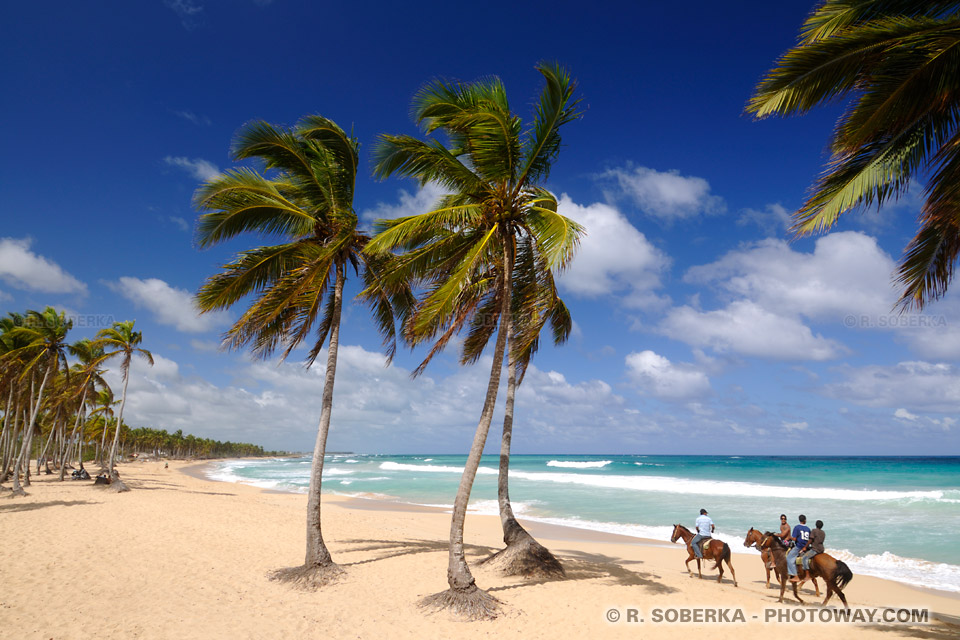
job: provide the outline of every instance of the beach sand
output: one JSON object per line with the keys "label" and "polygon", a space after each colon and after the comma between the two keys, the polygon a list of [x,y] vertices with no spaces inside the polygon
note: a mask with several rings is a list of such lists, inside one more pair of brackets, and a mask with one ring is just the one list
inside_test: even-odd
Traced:
{"label": "beach sand", "polygon": [[[563,561],[569,575],[567,580],[538,583],[498,576],[482,568],[473,570],[478,584],[504,602],[503,613],[495,621],[463,622],[446,613],[427,614],[416,605],[419,598],[445,589],[449,515],[439,510],[335,496],[324,496],[324,536],[335,560],[348,571],[344,579],[317,592],[305,593],[267,579],[269,571],[303,561],[306,497],[203,479],[194,463],[140,462],[118,467],[131,492],[120,494],[103,491],[86,482],[57,482],[54,475],[37,477],[26,498],[0,497],[0,637],[9,639],[154,638],[462,638],[491,637],[571,639],[580,637],[663,638],[706,633],[711,638],[908,638],[960,638],[960,598],[857,574],[845,591],[851,606],[929,609],[930,624],[764,623],[765,609],[783,609],[790,616],[801,607],[788,595],[784,605],[776,602],[779,590],[765,589],[763,570],[758,556],[733,554],[739,588],[726,577],[721,585],[707,564],[704,581],[688,577],[682,564],[687,554],[676,545],[534,523],[528,528]],[[501,546],[499,518],[469,514],[465,526],[469,560],[476,561]],[[742,610],[746,622],[695,624],[653,622],[654,612],[682,608],[727,609],[729,617]],[[813,617],[822,611],[808,583],[801,592]],[[620,613],[616,624],[605,619],[612,608]],[[644,622],[627,622],[631,607]]]}

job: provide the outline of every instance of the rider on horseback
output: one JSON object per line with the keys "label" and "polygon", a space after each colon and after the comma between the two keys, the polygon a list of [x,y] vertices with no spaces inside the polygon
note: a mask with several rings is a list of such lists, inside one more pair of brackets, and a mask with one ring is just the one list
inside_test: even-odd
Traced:
{"label": "rider on horseback", "polygon": [[701,509],[700,514],[696,520],[695,527],[698,534],[691,540],[691,546],[696,557],[702,559],[703,556],[700,544],[703,540],[710,539],[715,528],[714,522],[708,517],[708,513],[705,509]]}
{"label": "rider on horseback", "polygon": [[824,546],[825,534],[822,529],[823,525],[822,520],[817,520],[815,529],[811,531],[809,542],[805,550],[801,556],[802,565],[805,570],[809,571],[809,564],[811,559],[819,553],[824,553]]}
{"label": "rider on horseback", "polygon": [[792,537],[797,545],[788,552],[786,557],[787,563],[787,570],[790,577],[790,582],[799,582],[797,575],[796,558],[804,549],[808,543],[810,538],[810,529],[806,525],[806,516],[801,514],[798,518],[800,523],[794,527]]}

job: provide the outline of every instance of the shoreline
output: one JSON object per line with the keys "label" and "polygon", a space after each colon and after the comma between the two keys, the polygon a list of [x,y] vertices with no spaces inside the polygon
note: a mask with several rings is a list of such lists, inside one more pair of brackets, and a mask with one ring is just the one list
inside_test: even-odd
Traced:
{"label": "shoreline", "polygon": [[[521,523],[535,538],[561,542],[577,542],[632,545],[665,549],[682,550],[680,543],[672,544],[666,541],[567,525],[543,522],[518,516]],[[324,501],[334,500],[345,508],[362,510],[444,514],[449,516],[451,508],[425,505],[381,498],[346,495],[333,492],[324,492]],[[240,459],[207,460],[185,467],[180,471],[200,480],[230,485],[241,484],[266,493],[285,495],[306,495],[301,493],[264,488],[251,484],[211,478],[204,473],[204,469],[216,463]],[[890,578],[863,574],[856,575],[887,582],[923,593],[954,599],[960,602],[960,592],[919,585]],[[759,563],[759,554],[748,553],[731,547],[732,553],[742,558],[755,558]],[[499,518],[494,515],[467,511],[473,517],[493,518],[499,523]]]}
{"label": "shoreline", "polygon": [[[171,461],[168,469],[154,461],[119,465],[121,476],[132,491],[118,495],[84,482],[40,475],[23,498],[0,498],[0,535],[18,543],[0,547],[0,565],[15,587],[0,594],[0,627],[19,640],[71,639],[100,635],[126,639],[257,638],[291,637],[421,639],[428,636],[464,640],[480,636],[577,640],[582,637],[673,639],[685,630],[672,624],[610,622],[609,611],[724,610],[743,612],[746,622],[702,624],[714,639],[761,640],[774,632],[780,640],[809,640],[811,631],[874,640],[907,637],[939,640],[960,635],[960,600],[924,592],[894,582],[858,575],[845,591],[853,611],[874,611],[887,605],[928,611],[927,624],[844,624],[843,628],[762,620],[766,612],[836,611],[836,598],[823,610],[808,583],[800,592],[807,605],[799,605],[788,590],[783,604],[777,603],[778,590],[765,588],[762,565],[757,558],[733,557],[738,587],[728,571],[719,585],[708,562],[701,581],[687,576],[680,547],[650,546],[608,538],[584,540],[578,529],[576,541],[543,536],[539,540],[556,554],[568,572],[565,580],[537,581],[503,577],[476,562],[502,547],[498,517],[468,513],[464,539],[467,558],[478,586],[502,601],[502,611],[494,621],[464,622],[448,612],[427,613],[417,605],[423,597],[445,589],[450,515],[438,510],[357,507],[361,500],[325,495],[323,535],[335,560],[346,572],[342,578],[316,592],[302,592],[269,579],[273,571],[302,562],[305,542],[306,495],[270,492],[244,484],[216,481],[202,476],[203,463]],[[561,526],[547,532],[559,536]]]}

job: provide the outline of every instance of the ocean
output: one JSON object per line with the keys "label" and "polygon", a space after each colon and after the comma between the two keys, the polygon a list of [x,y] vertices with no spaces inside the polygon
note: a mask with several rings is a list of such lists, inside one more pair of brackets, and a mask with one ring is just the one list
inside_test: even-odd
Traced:
{"label": "ocean", "polygon": [[[792,527],[802,512],[811,528],[817,519],[823,520],[828,552],[847,563],[853,572],[960,593],[960,457],[843,457],[514,455],[511,459],[510,492],[515,513],[521,519],[668,541],[675,522],[691,527],[701,508],[707,509],[717,528],[716,536],[729,543],[734,553],[757,555],[742,545],[747,529],[779,530],[779,515],[785,512]],[[451,508],[466,456],[334,454],[326,457],[323,492]],[[240,460],[214,463],[208,473],[215,480],[245,483],[280,491],[307,492],[311,459],[307,457]],[[496,488],[498,456],[484,456],[471,496],[470,509],[475,512],[497,514]]]}

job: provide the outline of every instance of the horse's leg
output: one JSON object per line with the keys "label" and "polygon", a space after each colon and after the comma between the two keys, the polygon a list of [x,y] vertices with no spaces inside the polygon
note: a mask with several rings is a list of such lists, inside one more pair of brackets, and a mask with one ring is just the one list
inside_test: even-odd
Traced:
{"label": "horse's leg", "polygon": [[689,555],[685,563],[686,570],[688,571],[688,575],[692,576],[692,572],[689,566],[689,562],[695,558],[695,555],[690,546],[687,546]]}
{"label": "horse's leg", "polygon": [[844,606],[847,610],[849,610],[849,606],[843,593],[843,592],[838,589],[837,588],[836,592],[838,596],[841,600],[843,602]]}
{"label": "horse's leg", "polygon": [[[824,578],[826,583],[827,590],[826,597],[823,603],[823,606],[826,606],[827,602],[831,599],[834,591],[833,586],[833,581],[825,576]],[[841,599],[845,601],[841,596]]]}
{"label": "horse's leg", "polygon": [[800,597],[798,591],[798,583],[791,583],[793,587],[793,590],[794,596],[799,603],[804,604],[804,602]]}
{"label": "horse's leg", "polygon": [[762,552],[761,556],[766,572],[766,588],[769,589],[770,585],[771,565],[769,554],[768,552]]}
{"label": "horse's leg", "polygon": [[818,597],[821,595],[820,592],[816,577],[811,576],[811,579],[816,593],[816,597]]}
{"label": "horse's leg", "polygon": [[730,559],[727,559],[726,561],[729,568],[732,576],[733,578],[734,587],[738,587],[734,569],[731,562],[730,563]]}
{"label": "horse's leg", "polygon": [[697,559],[698,575],[701,580],[702,580],[701,561],[701,560],[698,556]]}
{"label": "horse's leg", "polygon": [[778,602],[781,603],[783,602],[783,598],[786,586],[786,579],[784,578],[779,580],[780,584],[780,594]]}

